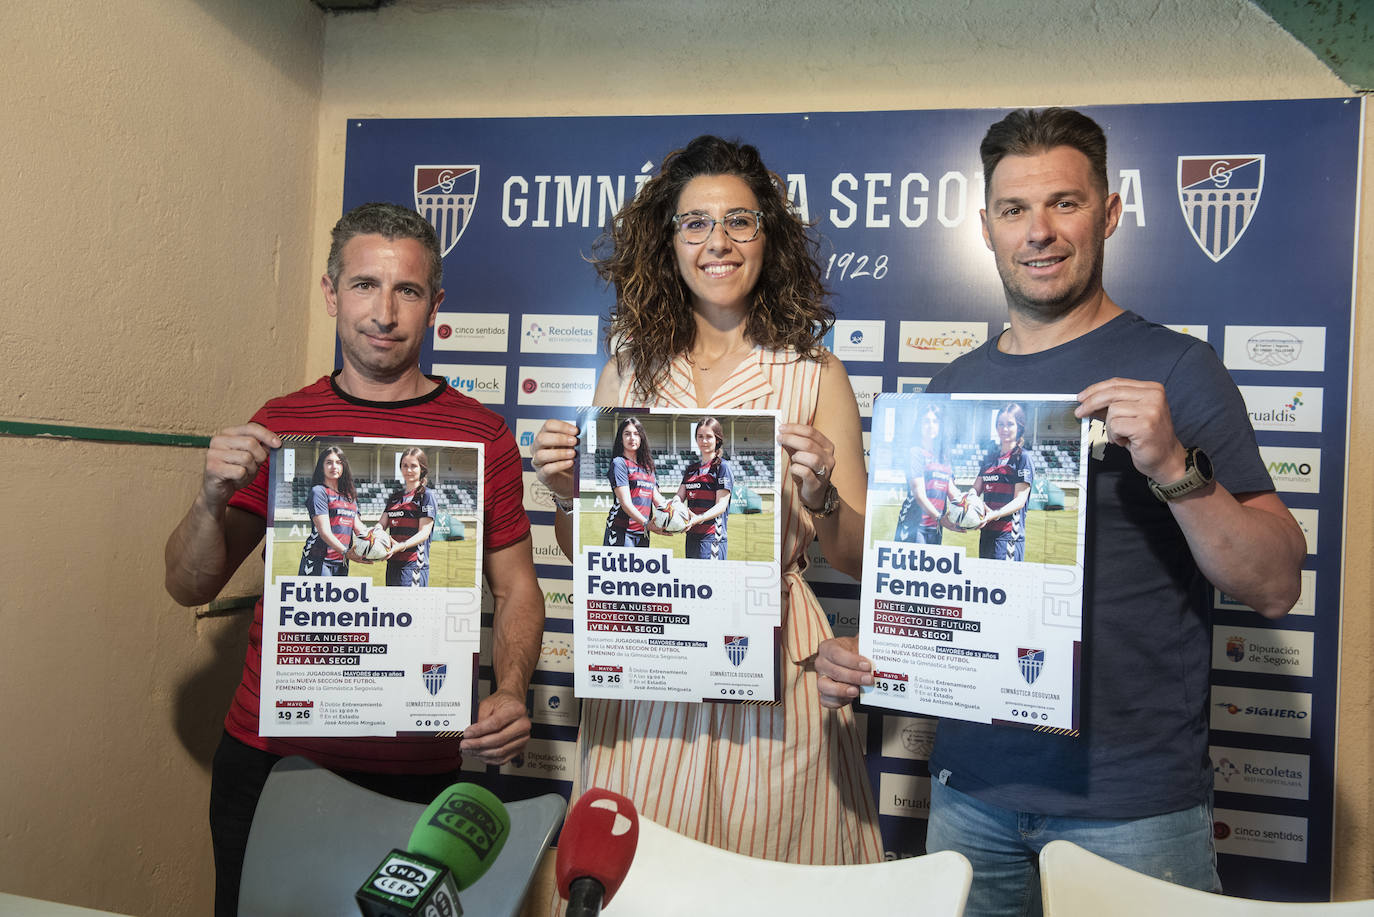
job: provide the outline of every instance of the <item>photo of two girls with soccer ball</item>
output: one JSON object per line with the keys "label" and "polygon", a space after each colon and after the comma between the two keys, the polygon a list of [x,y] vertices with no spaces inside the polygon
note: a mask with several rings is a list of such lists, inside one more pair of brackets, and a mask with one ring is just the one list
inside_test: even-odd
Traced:
{"label": "photo of two girls with soccer ball", "polygon": [[435,441],[390,441],[344,437],[298,437],[272,454],[268,551],[273,582],[283,576],[318,577],[367,577],[375,587],[472,588],[479,584],[480,454],[478,445]]}
{"label": "photo of two girls with soccer ball", "polygon": [[576,540],[579,546],[609,546],[671,550],[676,557],[701,560],[772,561],[777,559],[776,509],[779,465],[775,416],[769,413],[690,411],[617,408],[587,410],[581,419],[583,450],[579,472]]}
{"label": "photo of two girls with soccer ball", "polygon": [[1081,563],[1078,541],[1086,443],[1082,422],[1073,415],[1074,401],[1012,395],[954,395],[913,393],[880,396],[875,403],[870,449],[869,544],[884,541],[961,547],[970,558],[1068,565]]}

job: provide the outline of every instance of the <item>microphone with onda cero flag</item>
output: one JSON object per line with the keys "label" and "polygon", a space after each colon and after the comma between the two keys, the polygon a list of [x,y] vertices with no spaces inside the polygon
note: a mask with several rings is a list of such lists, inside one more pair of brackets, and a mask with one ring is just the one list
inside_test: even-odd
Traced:
{"label": "microphone with onda cero flag", "polygon": [[560,835],[556,861],[556,882],[560,896],[568,902],[567,917],[596,917],[603,905],[608,904],[625,879],[635,854],[639,831],[639,818],[633,803],[622,795],[605,789],[593,788],[582,794],[569,812]]}
{"label": "microphone with onda cero flag", "polygon": [[477,881],[496,860],[510,833],[510,817],[503,803],[487,789],[470,783],[456,783],[438,795],[419,817],[404,851],[392,849],[354,895],[363,917],[458,917],[463,913],[457,894]]}

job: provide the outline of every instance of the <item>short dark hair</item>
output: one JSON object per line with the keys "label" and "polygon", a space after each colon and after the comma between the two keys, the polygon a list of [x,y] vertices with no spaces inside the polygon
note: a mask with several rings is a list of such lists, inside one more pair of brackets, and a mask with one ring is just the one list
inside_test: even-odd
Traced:
{"label": "short dark hair", "polygon": [[327,264],[327,272],[332,284],[337,287],[342,268],[342,250],[350,240],[359,235],[377,234],[389,240],[411,239],[419,243],[429,255],[430,265],[428,281],[431,301],[442,288],[442,255],[434,227],[414,210],[391,203],[375,202],[361,205],[344,214],[331,230],[332,241]]}
{"label": "short dark hair", "polygon": [[996,166],[1007,155],[1023,156],[1044,153],[1056,147],[1065,146],[1082,152],[1089,160],[1094,180],[1105,196],[1108,190],[1106,137],[1102,129],[1093,119],[1073,109],[1052,107],[1039,110],[1021,109],[1013,111],[989,128],[980,145],[986,196]]}

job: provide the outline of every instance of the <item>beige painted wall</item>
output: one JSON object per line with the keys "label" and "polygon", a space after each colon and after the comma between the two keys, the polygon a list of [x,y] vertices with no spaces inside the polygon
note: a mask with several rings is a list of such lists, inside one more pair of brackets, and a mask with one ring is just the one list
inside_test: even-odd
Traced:
{"label": "beige painted wall", "polygon": [[[347,117],[454,117],[712,113],[1099,104],[1351,96],[1351,91],[1316,57],[1246,0],[1043,0],[1039,2],[915,0],[837,4],[807,0],[696,0],[686,3],[657,0],[421,0],[369,14],[331,19],[327,30],[316,222],[315,271],[322,269],[327,227],[340,211]],[[1371,680],[1368,672],[1370,575],[1359,548],[1374,539],[1374,488],[1369,465],[1356,462],[1351,471],[1348,544],[1356,549],[1347,574],[1337,818],[1336,897],[1374,897],[1374,851],[1371,821]],[[1374,371],[1357,363],[1351,455],[1368,455],[1374,438]],[[332,358],[333,328],[319,317],[311,326],[310,363],[324,369]],[[1363,253],[1374,253],[1374,195],[1365,181]],[[1374,281],[1368,267],[1360,275],[1359,312],[1374,315]],[[1356,326],[1355,353],[1371,352],[1374,324],[1365,319]]]}
{"label": "beige painted wall", "polygon": [[[965,107],[1341,96],[1349,89],[1249,3],[1236,0],[1082,0],[834,3],[774,0],[407,0],[377,13],[324,17],[306,0],[12,0],[0,5],[1,204],[13,227],[4,237],[10,280],[0,330],[9,386],[0,401],[2,419],[204,433],[247,417],[265,397],[294,387],[331,367],[334,335],[315,294],[331,223],[339,215],[346,117],[632,114]],[[161,543],[195,489],[201,457],[191,450],[0,438],[11,516],[39,520],[30,539],[4,555],[0,631],[9,637],[0,653],[0,890],[138,914],[208,914],[212,874],[205,820],[209,759],[242,657],[244,617],[198,619],[161,592]],[[1359,556],[1348,577],[1339,800],[1338,893],[1374,897],[1370,833],[1369,624],[1370,576]],[[1349,544],[1364,545],[1374,536],[1374,488],[1367,465],[1352,470]],[[1370,454],[1374,382],[1357,362],[1352,455]],[[743,61],[743,77],[694,64],[702,51]],[[1361,312],[1374,308],[1374,282],[1361,272]],[[1356,353],[1374,346],[1368,321],[1357,327]],[[226,593],[252,590],[256,571],[247,569]]]}
{"label": "beige painted wall", "polygon": [[[12,420],[205,434],[254,410],[267,393],[300,383],[312,289],[310,249],[325,16],[307,0],[129,0],[8,0],[0,9],[0,210],[6,217],[0,350],[4,357],[0,417]],[[196,450],[0,438],[7,519],[23,521],[24,536],[3,552],[0,601],[0,890],[140,915],[209,914],[213,876],[207,827],[208,763],[241,663],[247,620],[242,617],[201,620],[173,603],[162,588],[162,542],[192,497],[204,457]]]}

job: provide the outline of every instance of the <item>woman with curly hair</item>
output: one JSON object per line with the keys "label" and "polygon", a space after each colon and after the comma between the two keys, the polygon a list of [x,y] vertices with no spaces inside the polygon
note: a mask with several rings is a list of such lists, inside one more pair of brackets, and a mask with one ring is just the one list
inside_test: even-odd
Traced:
{"label": "woman with curly hair", "polygon": [[[778,442],[786,452],[777,504],[782,530],[781,702],[773,704],[679,703],[585,699],[576,788],[605,787],[630,796],[641,813],[677,832],[742,854],[806,864],[870,862],[883,858],[873,798],[851,709],[822,710],[812,662],[820,642],[833,634],[817,599],[801,575],[806,548],[816,536],[832,566],[857,577],[860,570],[866,482],[858,408],[843,366],[821,343],[832,323],[814,240],[788,203],[784,183],[764,165],[755,147],[706,135],[665,157],[662,168],[621,211],[597,247],[596,269],[617,293],[605,340],[612,355],[601,374],[594,397],[598,405],[656,405],[681,410],[778,409]],[[578,440],[575,425],[550,419],[535,438],[532,464],[559,504],[555,532],[570,557],[573,476]]]}

